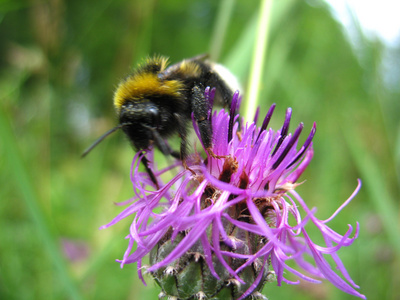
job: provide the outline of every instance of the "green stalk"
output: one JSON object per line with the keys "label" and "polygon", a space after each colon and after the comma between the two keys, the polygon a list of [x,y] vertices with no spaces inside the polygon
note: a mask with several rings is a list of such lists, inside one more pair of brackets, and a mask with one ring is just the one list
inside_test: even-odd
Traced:
{"label": "green stalk", "polygon": [[220,4],[216,21],[212,36],[212,39],[210,43],[210,59],[213,61],[218,61],[222,48],[224,42],[227,29],[231,18],[234,5],[236,1],[234,0],[223,0]]}
{"label": "green stalk", "polygon": [[248,95],[245,108],[245,120],[249,121],[253,120],[254,115],[258,101],[260,89],[260,84],[262,76],[262,72],[264,67],[264,60],[266,56],[267,49],[267,45],[269,30],[271,12],[272,4],[272,0],[262,0],[261,2],[258,20],[257,32],[250,74],[250,79],[247,90]]}

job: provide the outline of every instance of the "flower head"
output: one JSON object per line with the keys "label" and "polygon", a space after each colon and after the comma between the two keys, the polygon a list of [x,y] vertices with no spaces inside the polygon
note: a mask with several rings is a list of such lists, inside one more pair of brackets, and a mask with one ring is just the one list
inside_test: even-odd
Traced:
{"label": "flower head", "polygon": [[[185,299],[192,295],[214,297],[230,286],[231,294],[236,299],[243,299],[250,295],[262,297],[259,293],[265,283],[275,277],[279,286],[282,282],[298,284],[284,277],[284,273],[292,273],[302,279],[315,283],[321,282],[311,277],[327,279],[338,288],[348,293],[366,299],[354,289],[359,287],[353,282],[337,254],[340,247],[351,245],[357,236],[359,228],[358,222],[352,238],[353,227],[349,225],[347,232],[343,236],[326,225],[353,198],[360,188],[360,182],[351,197],[327,220],[319,220],[315,215],[315,209],[310,209],[295,190],[299,179],[313,157],[312,141],[316,130],[315,123],[304,144],[299,146],[298,141],[303,128],[302,122],[292,134],[288,132],[292,109],[287,110],[284,123],[280,131],[267,130],[275,105],[271,106],[260,128],[253,123],[238,122],[240,116],[235,114],[241,100],[235,92],[230,112],[221,111],[210,114],[213,132],[213,153],[205,151],[206,156],[196,152],[186,161],[190,169],[184,169],[179,161],[160,171],[153,159],[153,150],[147,152],[151,167],[159,182],[171,170],[179,172],[155,192],[153,183],[146,173],[137,170],[144,153],[137,153],[133,160],[131,178],[136,196],[130,200],[132,203],[111,222],[101,228],[111,226],[124,218],[134,216],[128,237],[130,243],[120,264],[137,263],[139,275],[142,280],[142,259],[150,253],[150,266],[146,267],[163,289],[163,293]],[[173,277],[179,289],[170,288],[171,284],[166,283],[171,274],[179,274],[190,271],[203,277],[201,285],[192,280],[185,287],[185,276]],[[311,223],[320,229],[326,245],[318,245],[312,241],[305,228],[306,223]],[[331,256],[339,272],[333,270],[323,255]],[[212,102],[214,91],[207,88],[204,95]],[[291,259],[300,267],[296,270],[286,263]],[[200,137],[197,124],[193,122],[196,134]],[[138,247],[133,250],[134,243]]]}

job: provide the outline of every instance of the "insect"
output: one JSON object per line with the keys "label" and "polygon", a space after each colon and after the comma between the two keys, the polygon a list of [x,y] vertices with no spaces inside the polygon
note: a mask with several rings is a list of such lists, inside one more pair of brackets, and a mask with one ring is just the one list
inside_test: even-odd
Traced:
{"label": "insect", "polygon": [[[210,105],[204,95],[206,87],[216,87],[215,100],[225,106],[230,105],[234,90],[239,85],[233,75],[224,67],[206,60],[206,56],[202,55],[168,66],[168,58],[157,56],[148,59],[120,83],[114,94],[114,106],[119,117],[119,125],[107,132],[82,154],[83,157],[107,136],[118,129],[122,129],[128,137],[136,151],[142,151],[148,149],[154,144],[164,155],[171,155],[182,160],[183,164],[187,169],[186,160],[188,153],[188,126],[193,116],[198,125],[201,139],[209,154],[215,156],[212,151],[212,130],[211,123],[208,117]],[[177,133],[180,137],[180,152],[173,151],[165,140]],[[148,159],[144,155],[142,160],[147,172],[154,184],[158,186],[154,175],[148,166]]]}

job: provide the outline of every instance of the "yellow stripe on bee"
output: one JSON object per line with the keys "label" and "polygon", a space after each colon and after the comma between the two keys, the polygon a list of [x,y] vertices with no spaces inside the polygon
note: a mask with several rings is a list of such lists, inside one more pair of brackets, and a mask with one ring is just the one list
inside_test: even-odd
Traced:
{"label": "yellow stripe on bee", "polygon": [[184,60],[179,67],[180,71],[187,77],[199,77],[201,74],[201,70],[198,64],[197,64],[192,61]]}
{"label": "yellow stripe on bee", "polygon": [[160,72],[164,71],[168,65],[168,58],[163,56],[156,56],[154,57],[150,57],[146,59],[146,63],[144,64],[159,65],[160,67]]}
{"label": "yellow stripe on bee", "polygon": [[157,77],[157,74],[149,73],[142,74],[137,74],[127,78],[124,82],[120,83],[114,95],[114,106],[118,111],[126,101],[140,101],[148,97],[157,96],[180,97],[183,86],[181,82],[176,80],[162,81]]}

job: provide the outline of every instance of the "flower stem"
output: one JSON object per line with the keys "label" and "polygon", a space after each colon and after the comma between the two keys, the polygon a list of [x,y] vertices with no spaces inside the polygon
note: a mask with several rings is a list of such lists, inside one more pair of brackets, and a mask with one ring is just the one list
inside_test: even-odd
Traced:
{"label": "flower stem", "polygon": [[249,84],[247,89],[248,93],[245,110],[245,120],[249,121],[253,119],[257,104],[260,90],[260,83],[264,64],[264,60],[266,56],[267,45],[270,21],[271,10],[272,6],[272,0],[262,0],[260,4],[260,9],[258,21],[257,32],[256,40],[254,49],[252,65],[251,67]]}
{"label": "flower stem", "polygon": [[213,61],[218,61],[219,59],[228,26],[232,16],[232,13],[236,0],[224,0],[220,4],[213,32],[212,39],[210,45],[211,45],[210,52],[210,59]]}

